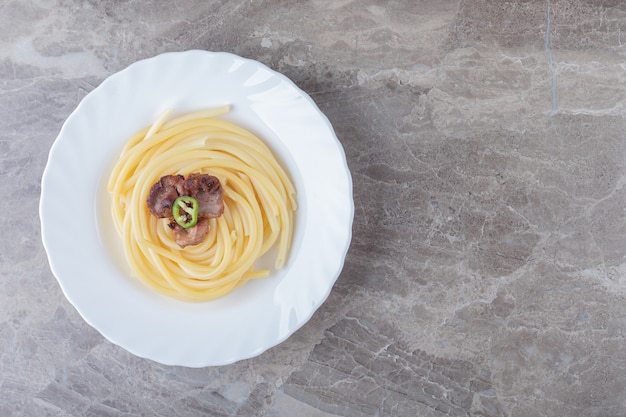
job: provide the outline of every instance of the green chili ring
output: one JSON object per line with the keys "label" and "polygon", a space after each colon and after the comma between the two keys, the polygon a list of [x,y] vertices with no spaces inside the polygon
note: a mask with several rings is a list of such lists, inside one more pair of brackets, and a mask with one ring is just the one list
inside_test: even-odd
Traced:
{"label": "green chili ring", "polygon": [[185,229],[188,229],[196,225],[198,220],[199,204],[195,198],[188,196],[179,196],[174,202],[172,208],[172,212],[175,222]]}

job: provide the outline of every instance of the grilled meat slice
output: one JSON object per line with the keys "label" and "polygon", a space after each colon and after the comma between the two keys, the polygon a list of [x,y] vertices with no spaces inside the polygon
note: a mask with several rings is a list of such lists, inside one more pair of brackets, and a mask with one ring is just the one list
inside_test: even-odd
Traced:
{"label": "grilled meat slice", "polygon": [[181,248],[188,246],[200,244],[206,237],[209,231],[210,225],[208,217],[201,217],[193,227],[186,229],[182,227],[174,221],[171,222],[167,225],[173,230],[175,241]]}
{"label": "grilled meat slice", "polygon": [[187,176],[184,183],[185,191],[185,195],[189,195],[197,200],[199,205],[199,215],[211,218],[219,217],[224,212],[223,195],[223,189],[218,178],[207,174],[193,173]]}
{"label": "grilled meat slice", "polygon": [[168,175],[162,177],[159,181],[152,186],[147,201],[148,208],[152,214],[160,218],[172,217],[172,206],[174,202],[184,191],[184,185],[185,181],[183,175]]}

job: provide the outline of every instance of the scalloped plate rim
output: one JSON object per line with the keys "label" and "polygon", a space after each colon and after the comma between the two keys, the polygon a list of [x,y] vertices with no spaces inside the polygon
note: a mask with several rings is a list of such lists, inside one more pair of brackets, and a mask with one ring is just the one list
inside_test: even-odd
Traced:
{"label": "scalloped plate rim", "polygon": [[[321,112],[312,99],[285,76],[268,68],[262,63],[225,52],[213,52],[197,50],[180,52],[169,52],[138,61],[107,78],[91,92],[85,96],[66,120],[50,150],[49,158],[42,177],[42,187],[39,211],[40,211],[42,239],[48,258],[51,269],[68,301],[73,305],[86,322],[96,329],[107,339],[134,354],[163,364],[196,367],[225,365],[256,356],[284,341],[307,322],[328,297],[335,282],[342,270],[352,237],[352,225],[354,214],[354,204],[352,196],[352,181],[344,151],[327,117]],[[81,114],[91,101],[100,99],[101,92],[111,87],[122,78],[132,75],[133,69],[139,66],[165,62],[168,60],[187,59],[195,60],[194,55],[200,60],[207,59],[230,60],[252,66],[263,72],[268,72],[272,81],[276,80],[290,94],[294,94],[300,99],[304,98],[308,107],[313,110],[320,126],[331,135],[324,138],[335,151],[334,157],[339,162],[335,168],[343,173],[342,184],[343,197],[350,207],[341,208],[347,210],[340,214],[341,218],[338,232],[340,243],[334,263],[334,269],[326,279],[324,288],[315,288],[319,293],[314,300],[305,300],[313,303],[309,306],[290,306],[300,312],[294,323],[290,315],[286,330],[280,331],[277,337],[261,335],[267,339],[257,346],[240,348],[238,352],[232,355],[222,355],[221,359],[215,360],[205,355],[181,359],[180,354],[171,354],[167,352],[155,352],[140,346],[129,345],[128,341],[122,342],[109,331],[102,331],[92,312],[86,311],[84,303],[80,298],[76,298],[76,293],[72,287],[76,283],[63,276],[68,265],[62,263],[55,254],[55,240],[53,223],[54,215],[50,213],[49,208],[52,190],[48,188],[55,180],[51,174],[63,150],[60,145],[64,141],[69,128],[86,116]]]}

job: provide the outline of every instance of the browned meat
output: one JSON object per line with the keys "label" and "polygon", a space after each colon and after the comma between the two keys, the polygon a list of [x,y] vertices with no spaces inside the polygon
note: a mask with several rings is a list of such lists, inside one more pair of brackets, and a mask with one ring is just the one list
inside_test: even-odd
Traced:
{"label": "browned meat", "polygon": [[182,248],[187,246],[200,244],[206,237],[209,231],[210,224],[208,217],[203,217],[198,220],[196,225],[188,229],[185,229],[173,221],[169,223],[169,227],[173,230],[176,243]]}
{"label": "browned meat", "polygon": [[162,177],[159,181],[152,186],[147,201],[148,208],[152,214],[160,218],[172,217],[172,206],[174,202],[184,191],[184,177],[181,175],[168,175]]}
{"label": "browned meat", "polygon": [[[181,175],[170,175],[164,176],[151,188],[147,202],[149,210],[152,214],[160,218],[169,218],[169,226],[173,231],[176,243],[182,248],[201,243],[206,237],[209,231],[209,219],[221,216],[224,210],[223,197],[223,190],[218,178],[207,174],[193,173],[185,177]],[[195,226],[186,229],[179,225],[172,217],[172,205],[179,196],[190,196],[196,199],[198,203],[198,221]]]}
{"label": "browned meat", "polygon": [[223,191],[219,179],[207,174],[193,173],[188,175],[185,181],[185,195],[189,195],[197,200],[199,205],[199,215],[204,215],[210,218],[219,217],[224,212],[223,197]]}

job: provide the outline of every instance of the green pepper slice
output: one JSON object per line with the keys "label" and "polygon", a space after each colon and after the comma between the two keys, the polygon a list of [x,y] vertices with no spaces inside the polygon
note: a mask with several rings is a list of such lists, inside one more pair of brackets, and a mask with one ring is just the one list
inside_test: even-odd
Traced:
{"label": "green pepper slice", "polygon": [[197,224],[199,207],[197,200],[195,198],[188,196],[179,196],[174,202],[172,208],[172,212],[174,219],[179,225],[185,229],[191,228]]}

